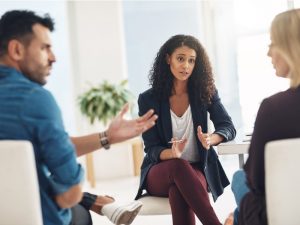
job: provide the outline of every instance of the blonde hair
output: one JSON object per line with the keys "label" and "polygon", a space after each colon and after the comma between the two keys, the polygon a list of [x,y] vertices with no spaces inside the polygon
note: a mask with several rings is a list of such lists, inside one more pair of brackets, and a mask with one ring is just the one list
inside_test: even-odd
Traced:
{"label": "blonde hair", "polygon": [[285,59],[289,66],[290,70],[290,86],[293,88],[300,86],[300,26],[300,9],[291,9],[293,10],[286,11],[277,15],[274,19],[271,26],[271,32],[272,42],[274,42],[274,46],[278,51]]}

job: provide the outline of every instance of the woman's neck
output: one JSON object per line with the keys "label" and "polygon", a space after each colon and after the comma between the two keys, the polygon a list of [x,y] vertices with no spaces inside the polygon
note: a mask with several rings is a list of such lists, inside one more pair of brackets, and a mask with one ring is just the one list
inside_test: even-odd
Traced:
{"label": "woman's neck", "polygon": [[175,80],[173,88],[173,95],[177,95],[178,96],[186,94],[188,92],[187,87],[187,82],[176,82]]}

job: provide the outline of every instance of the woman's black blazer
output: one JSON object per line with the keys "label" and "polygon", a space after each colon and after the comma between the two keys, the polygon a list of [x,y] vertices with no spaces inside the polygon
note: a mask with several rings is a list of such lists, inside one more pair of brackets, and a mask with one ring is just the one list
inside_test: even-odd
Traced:
{"label": "woman's black blazer", "polygon": [[[229,185],[228,179],[218,159],[218,157],[214,149],[205,150],[197,137],[197,129],[198,125],[201,125],[203,132],[207,133],[207,113],[209,113],[211,122],[213,122],[215,129],[214,133],[221,134],[224,138],[224,142],[234,139],[236,134],[236,131],[230,117],[221,102],[217,92],[216,92],[213,97],[210,105],[205,105],[200,102],[197,102],[193,96],[189,95],[191,109],[194,128],[194,133],[196,137],[198,149],[200,156],[199,168],[203,171],[207,181],[209,190],[212,194],[214,201],[222,194],[225,187]],[[139,95],[138,103],[139,107],[139,115],[146,113],[149,109],[153,109],[158,116],[155,126],[142,135],[145,147],[144,150],[146,154],[141,167],[141,174],[139,190],[135,199],[140,198],[145,187],[145,179],[149,170],[152,166],[161,162],[160,157],[160,153],[167,148],[171,148],[171,144],[167,143],[172,139],[172,129],[169,100],[164,100],[160,99],[154,94],[153,89],[150,89]]]}

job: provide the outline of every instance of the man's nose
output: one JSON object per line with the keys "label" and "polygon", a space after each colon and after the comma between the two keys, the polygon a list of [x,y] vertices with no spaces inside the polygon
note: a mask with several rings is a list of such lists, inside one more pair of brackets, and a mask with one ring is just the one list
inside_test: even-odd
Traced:
{"label": "man's nose", "polygon": [[51,63],[56,62],[56,58],[53,52],[50,52],[49,59],[49,61],[53,62]]}
{"label": "man's nose", "polygon": [[271,57],[271,49],[269,48],[267,52],[267,56]]}

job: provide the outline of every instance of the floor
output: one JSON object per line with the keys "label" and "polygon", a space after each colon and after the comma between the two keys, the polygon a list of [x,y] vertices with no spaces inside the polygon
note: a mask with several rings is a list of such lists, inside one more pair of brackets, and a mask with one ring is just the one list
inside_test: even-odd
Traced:
{"label": "floor", "polygon": [[[92,193],[102,195],[106,194],[112,196],[121,203],[131,201],[135,196],[139,182],[139,177],[130,177],[111,180],[98,181],[95,188],[90,188],[88,184],[85,184],[85,191],[88,191]],[[223,195],[218,199],[216,203],[211,200],[213,208],[214,208],[221,222],[223,222],[229,213],[232,212],[235,207],[235,202],[230,187],[227,187]],[[133,221],[132,225],[172,225],[172,220],[171,215],[162,216],[139,216]],[[227,175],[231,182],[232,175],[238,168],[238,156],[234,156],[220,156],[220,160]],[[92,214],[93,221],[95,225],[111,225],[110,221],[106,217],[93,213]],[[197,218],[197,225],[201,224]]]}

